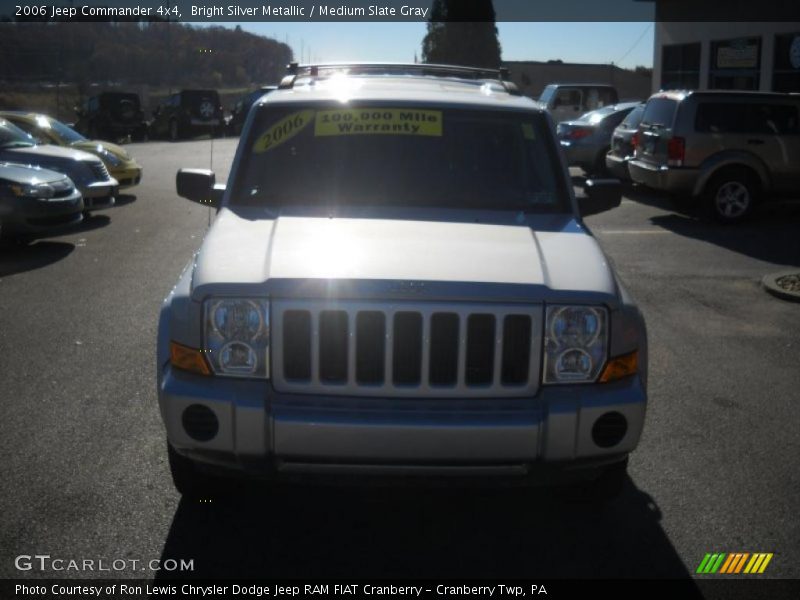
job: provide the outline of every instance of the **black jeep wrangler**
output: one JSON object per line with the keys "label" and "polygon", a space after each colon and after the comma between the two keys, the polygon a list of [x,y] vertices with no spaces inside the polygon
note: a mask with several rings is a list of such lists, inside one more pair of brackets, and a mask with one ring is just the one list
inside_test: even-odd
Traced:
{"label": "black jeep wrangler", "polygon": [[90,98],[75,110],[79,117],[74,128],[90,139],[100,139],[115,141],[121,138],[130,136],[133,140],[146,140],[148,136],[148,126],[145,120],[138,94],[123,92],[103,92]]}

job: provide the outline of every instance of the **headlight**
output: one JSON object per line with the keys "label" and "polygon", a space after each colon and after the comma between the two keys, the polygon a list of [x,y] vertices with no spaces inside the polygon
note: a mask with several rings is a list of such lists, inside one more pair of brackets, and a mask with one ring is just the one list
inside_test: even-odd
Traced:
{"label": "headlight", "polygon": [[606,360],[608,331],[607,320],[607,310],[603,307],[553,305],[546,308],[546,327],[544,341],[544,372],[543,383],[549,384],[568,383],[586,383],[595,381]]}
{"label": "headlight", "polygon": [[35,184],[33,185],[12,185],[11,189],[14,194],[19,197],[25,197],[45,199],[54,197],[54,189],[52,186],[45,184]]}
{"label": "headlight", "polygon": [[97,152],[102,159],[106,162],[113,167],[119,166],[122,162],[119,158],[101,145],[97,145]]}
{"label": "headlight", "polygon": [[215,298],[206,300],[204,314],[205,350],[214,374],[237,377],[269,378],[269,342],[270,338],[269,315],[269,303],[266,299],[236,298]]}

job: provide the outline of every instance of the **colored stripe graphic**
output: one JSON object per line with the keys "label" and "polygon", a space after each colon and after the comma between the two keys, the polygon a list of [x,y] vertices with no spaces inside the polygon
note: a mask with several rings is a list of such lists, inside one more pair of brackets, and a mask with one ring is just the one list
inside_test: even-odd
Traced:
{"label": "colored stripe graphic", "polygon": [[729,554],[727,559],[722,566],[719,573],[725,573],[729,572],[731,565],[735,560],[738,555],[733,553]]}
{"label": "colored stripe graphic", "polygon": [[774,555],[773,553],[753,553],[739,552],[737,553],[706,553],[703,559],[697,568],[696,573],[701,574],[759,574],[763,573]]}

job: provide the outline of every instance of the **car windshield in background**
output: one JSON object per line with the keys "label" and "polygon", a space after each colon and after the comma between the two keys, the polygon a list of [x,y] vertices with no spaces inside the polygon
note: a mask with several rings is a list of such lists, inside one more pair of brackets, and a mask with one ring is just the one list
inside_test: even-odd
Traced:
{"label": "car windshield in background", "polygon": [[28,147],[36,145],[32,137],[16,126],[5,120],[0,119],[0,147],[6,148],[9,147]]}
{"label": "car windshield in background", "polygon": [[209,100],[217,104],[219,103],[218,92],[211,90],[189,90],[182,92],[184,101],[193,103],[205,100]]}
{"label": "car windshield in background", "polygon": [[139,110],[139,97],[135,94],[113,93],[108,93],[101,96],[101,103],[104,107],[111,108],[116,108],[125,103],[130,105],[135,110]]}
{"label": "car windshield in background", "polygon": [[67,145],[78,142],[84,141],[87,139],[74,130],[59,121],[42,116],[36,118],[37,125],[44,130],[48,130],[57,138]]}
{"label": "car windshield in background", "polygon": [[607,116],[612,114],[618,110],[615,106],[608,106],[588,112],[582,115],[577,121],[583,122],[587,122],[592,124],[596,124],[603,120]]}
{"label": "car windshield in background", "polygon": [[646,105],[641,124],[644,126],[648,126],[668,128],[672,126],[674,116],[677,105],[675,100],[668,98],[652,98]]}
{"label": "car windshield in background", "polygon": [[558,182],[559,165],[546,141],[544,117],[535,113],[438,110],[397,107],[336,107],[316,109],[278,108],[262,110],[253,126],[232,203],[277,208],[294,205],[458,208],[538,211],[566,210],[565,194]]}
{"label": "car windshield in background", "polygon": [[621,124],[623,128],[628,129],[634,129],[638,127],[641,122],[644,111],[644,105],[640,105],[633,109],[627,116]]}
{"label": "car windshield in background", "polygon": [[543,104],[547,104],[555,92],[556,88],[555,86],[546,86],[537,101]]}

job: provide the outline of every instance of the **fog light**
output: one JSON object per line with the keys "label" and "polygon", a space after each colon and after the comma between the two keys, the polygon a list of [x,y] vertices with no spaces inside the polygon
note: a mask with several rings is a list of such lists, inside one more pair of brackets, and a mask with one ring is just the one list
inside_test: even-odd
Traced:
{"label": "fog light", "polygon": [[601,448],[610,448],[618,444],[624,437],[627,432],[627,420],[620,412],[609,412],[601,416],[595,423],[592,429],[592,438],[595,444]]}
{"label": "fog light", "polygon": [[219,428],[219,422],[214,412],[206,406],[199,404],[193,404],[186,408],[182,415],[182,424],[186,432],[192,439],[204,442],[209,441],[217,435]]}

